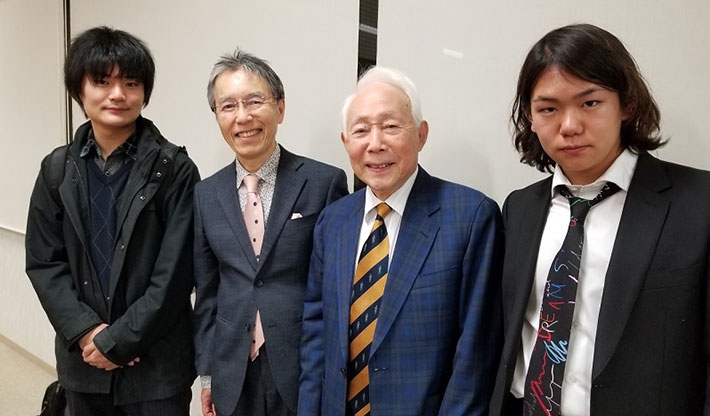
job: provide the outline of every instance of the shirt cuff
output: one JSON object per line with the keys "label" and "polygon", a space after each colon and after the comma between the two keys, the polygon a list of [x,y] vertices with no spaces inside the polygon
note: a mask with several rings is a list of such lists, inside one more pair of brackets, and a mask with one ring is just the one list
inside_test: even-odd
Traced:
{"label": "shirt cuff", "polygon": [[201,388],[204,389],[211,389],[211,375],[202,375],[200,376]]}

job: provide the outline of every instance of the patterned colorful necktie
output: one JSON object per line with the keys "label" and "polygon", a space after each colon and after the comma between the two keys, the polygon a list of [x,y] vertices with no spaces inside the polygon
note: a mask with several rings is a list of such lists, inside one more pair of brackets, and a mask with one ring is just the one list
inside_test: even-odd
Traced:
{"label": "patterned colorful necktie", "polygon": [[[247,189],[247,200],[244,211],[244,218],[253,250],[257,260],[259,262],[264,233],[264,228],[263,207],[258,192],[259,176],[250,174],[244,177],[243,181]],[[265,341],[259,310],[257,310],[255,319],[254,328],[252,335],[252,342],[250,350],[250,359],[253,361],[259,354],[259,350]]]}
{"label": "patterned colorful necktie", "polygon": [[568,231],[563,243],[551,266],[545,286],[540,313],[540,323],[525,383],[524,416],[560,416],[560,399],[570,333],[574,310],[578,278],[584,239],[584,221],[590,209],[605,198],[617,192],[620,188],[613,183],[607,182],[599,194],[592,200],[575,197],[565,185],[557,187],[558,191],[567,198],[570,205],[571,216]]}
{"label": "patterned colorful necktie", "polygon": [[387,278],[389,258],[389,240],[384,222],[384,218],[390,213],[391,209],[386,203],[380,203],[377,207],[377,215],[371,232],[362,249],[356,269],[351,297],[349,338],[350,342],[349,353],[347,401],[347,414],[351,416],[362,416],[370,414],[369,388],[369,371],[368,366],[370,347],[373,339],[381,302]]}

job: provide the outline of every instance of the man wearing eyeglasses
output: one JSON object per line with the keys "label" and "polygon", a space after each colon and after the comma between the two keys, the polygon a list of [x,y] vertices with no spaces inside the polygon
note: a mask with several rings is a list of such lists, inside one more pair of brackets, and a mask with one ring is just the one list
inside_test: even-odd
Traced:
{"label": "man wearing eyeglasses", "polygon": [[235,161],[202,182],[195,188],[195,284],[196,288],[195,325],[196,366],[202,382],[201,402],[204,415],[295,415],[298,391],[299,365],[299,347],[305,287],[308,273],[314,225],[321,210],[329,203],[347,194],[346,176],[342,170],[289,152],[276,142],[276,134],[285,114],[285,97],[282,82],[267,62],[241,50],[220,57],[213,68],[207,88],[208,101],[225,140],[236,155]]}

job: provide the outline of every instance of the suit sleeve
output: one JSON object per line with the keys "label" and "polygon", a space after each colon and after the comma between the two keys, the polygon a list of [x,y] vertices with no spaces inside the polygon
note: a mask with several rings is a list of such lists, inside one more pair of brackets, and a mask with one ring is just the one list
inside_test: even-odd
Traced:
{"label": "suit sleeve", "polygon": [[79,292],[75,288],[67,256],[63,227],[64,216],[63,209],[54,202],[44,178],[48,158],[45,158],[31,195],[25,241],[26,249],[26,272],[53,327],[63,340],[66,347],[70,348],[90,329],[102,323],[101,319],[90,306],[80,300]]}
{"label": "suit sleeve", "polygon": [[303,324],[300,353],[301,371],[299,390],[298,409],[297,414],[308,415],[321,415],[321,407],[322,385],[324,378],[325,365],[323,309],[323,271],[324,249],[323,232],[325,220],[323,213],[315,226],[313,248],[310,263],[309,275],[305,295],[304,303]]}
{"label": "suit sleeve", "polygon": [[193,285],[193,263],[192,259],[193,227],[193,192],[195,183],[199,181],[199,173],[192,161],[183,153],[177,153],[171,181],[167,187],[162,209],[165,220],[165,227],[159,251],[145,293],[128,308],[126,312],[105,330],[96,335],[94,341],[98,349],[110,360],[119,365],[124,365],[143,353],[164,336],[171,328],[170,322],[176,318],[185,307],[185,301],[189,298]]}
{"label": "suit sleeve", "polygon": [[219,276],[218,261],[210,245],[205,233],[202,211],[202,206],[205,202],[201,200],[200,186],[195,191],[195,242],[194,246],[195,288],[196,295],[194,319],[194,342],[196,350],[196,368],[199,375],[211,375],[210,360],[217,308],[217,298],[219,283]]}
{"label": "suit sleeve", "polygon": [[502,346],[502,312],[500,294],[503,243],[502,238],[501,216],[497,205],[491,199],[484,199],[477,208],[471,224],[468,246],[463,261],[459,306],[460,336],[456,349],[451,377],[447,386],[439,414],[444,415],[486,415],[495,380],[497,367]]}

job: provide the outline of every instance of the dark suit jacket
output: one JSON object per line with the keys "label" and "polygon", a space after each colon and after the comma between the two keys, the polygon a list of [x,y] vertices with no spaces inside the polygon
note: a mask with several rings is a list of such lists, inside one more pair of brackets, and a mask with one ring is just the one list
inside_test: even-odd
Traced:
{"label": "dark suit jacket", "polygon": [[[340,169],[293,154],[282,148],[270,213],[267,219],[260,263],[256,261],[243,220],[236,190],[236,171],[234,162],[198,184],[195,190],[195,279],[196,290],[195,325],[196,364],[198,374],[212,376],[212,399],[219,414],[232,414],[241,393],[245,376],[256,309],[260,311],[271,370],[279,392],[290,409],[296,409],[299,368],[298,355],[303,308],[303,299],[311,252],[313,227],[320,212],[327,204],[347,194],[346,174]],[[301,218],[292,218],[294,213],[301,214]]]}
{"label": "dark suit jacket", "polygon": [[[487,411],[501,340],[499,284],[502,247],[500,213],[496,203],[475,190],[434,178],[420,168],[404,212],[394,254],[391,263],[369,360],[371,413],[375,416],[478,415]],[[365,191],[361,190],[325,208],[316,226],[313,253],[306,296],[301,357],[302,370],[298,414],[303,415],[344,415],[346,402],[349,310],[359,235],[363,217]]]}
{"label": "dark suit jacket", "polygon": [[[594,351],[591,399],[591,415],[701,415],[705,405],[708,373],[708,290],[710,243],[710,173],[660,161],[646,153],[641,153],[627,195],[605,282]],[[509,390],[521,341],[521,330],[533,280],[540,241],[550,202],[551,177],[509,195],[503,210],[506,232],[506,246],[503,281],[504,317],[506,339],[491,409],[491,415],[508,414],[510,402]]]}

